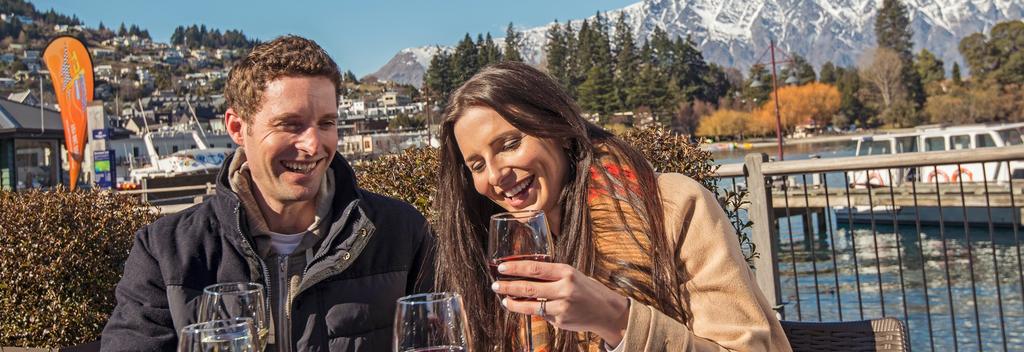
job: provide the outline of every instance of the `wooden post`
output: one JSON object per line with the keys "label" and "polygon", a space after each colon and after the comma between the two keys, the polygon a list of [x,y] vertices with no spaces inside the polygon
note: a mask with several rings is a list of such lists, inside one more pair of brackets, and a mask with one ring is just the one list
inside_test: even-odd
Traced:
{"label": "wooden post", "polygon": [[143,203],[148,203],[148,193],[145,191],[148,190],[148,179],[144,177],[141,180],[141,188],[143,191],[141,194],[141,199]]}
{"label": "wooden post", "polygon": [[769,302],[784,319],[785,315],[782,304],[777,263],[776,258],[778,252],[777,237],[778,239],[777,229],[774,223],[774,217],[771,194],[767,186],[767,181],[761,169],[762,163],[768,162],[768,156],[763,153],[751,154],[745,156],[745,171],[750,198],[749,213],[749,218],[752,223],[752,240],[758,253],[758,257],[754,259],[755,275],[757,284]]}

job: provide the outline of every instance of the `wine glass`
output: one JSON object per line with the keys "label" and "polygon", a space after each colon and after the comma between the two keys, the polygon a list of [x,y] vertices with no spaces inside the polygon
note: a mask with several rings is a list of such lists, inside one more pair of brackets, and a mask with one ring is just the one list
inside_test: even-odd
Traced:
{"label": "wine glass", "polygon": [[394,326],[393,343],[395,352],[459,352],[472,351],[467,320],[461,296],[455,293],[440,292],[411,295],[398,298]]}
{"label": "wine glass", "polygon": [[198,323],[184,327],[179,335],[178,352],[256,352],[255,330],[252,318],[233,318],[224,320],[216,320]]}
{"label": "wine glass", "polygon": [[[497,269],[500,264],[508,261],[525,260],[544,262],[552,262],[553,258],[552,240],[545,214],[541,209],[500,213],[491,216],[490,221],[487,256],[488,264],[493,279],[505,281],[521,280],[526,281],[541,281],[531,278],[510,276],[499,273]],[[525,346],[527,351],[533,351],[534,347],[532,323],[533,318],[530,314],[524,318],[526,328],[525,335],[518,336]]]}
{"label": "wine glass", "polygon": [[202,322],[235,318],[250,318],[255,329],[256,345],[258,351],[263,351],[267,344],[269,329],[269,320],[266,304],[264,287],[258,283],[236,282],[232,283],[224,283],[207,286],[204,290],[200,302],[197,321]]}
{"label": "wine glass", "polygon": [[488,249],[488,264],[492,275],[498,280],[518,280],[537,281],[530,278],[523,278],[511,277],[498,273],[497,268],[501,263],[518,260],[528,260],[544,262],[551,262],[553,255],[551,236],[545,214],[542,210],[527,210],[493,214],[490,219]]}

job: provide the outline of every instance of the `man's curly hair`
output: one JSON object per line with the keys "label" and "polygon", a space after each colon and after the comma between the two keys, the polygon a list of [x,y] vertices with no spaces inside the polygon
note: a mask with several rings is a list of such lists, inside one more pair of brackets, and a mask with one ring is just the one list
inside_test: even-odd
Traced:
{"label": "man's curly hair", "polygon": [[243,121],[250,123],[251,117],[260,110],[264,91],[268,82],[284,76],[292,76],[323,77],[329,79],[334,85],[336,92],[341,85],[341,76],[337,66],[324,49],[312,40],[293,35],[285,35],[266,43],[257,45],[245,58],[241,60],[231,69],[225,91],[225,95],[228,106],[236,111]]}

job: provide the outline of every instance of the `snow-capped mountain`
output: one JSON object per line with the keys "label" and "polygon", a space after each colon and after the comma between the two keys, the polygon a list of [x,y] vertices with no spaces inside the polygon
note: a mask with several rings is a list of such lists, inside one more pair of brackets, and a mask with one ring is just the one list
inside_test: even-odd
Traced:
{"label": "snow-capped mountain", "polygon": [[[801,55],[817,67],[828,61],[841,66],[856,65],[860,55],[875,45],[874,26],[875,16],[883,0],[647,0],[616,10],[606,13],[610,24],[624,15],[639,40],[646,40],[659,27],[672,36],[689,36],[701,49],[707,61],[744,70],[758,61],[773,39],[783,51]],[[902,0],[907,5],[916,51],[926,47],[945,62],[948,70],[954,61],[963,63],[957,48],[961,38],[976,32],[987,31],[996,23],[1008,20],[1018,20],[1024,17],[1024,0]],[[372,75],[382,79],[421,85],[423,74],[438,46],[433,45],[403,50],[386,65]],[[543,46],[549,25],[524,30],[523,58],[534,65],[543,62]],[[581,20],[573,20],[572,24],[578,28]]]}

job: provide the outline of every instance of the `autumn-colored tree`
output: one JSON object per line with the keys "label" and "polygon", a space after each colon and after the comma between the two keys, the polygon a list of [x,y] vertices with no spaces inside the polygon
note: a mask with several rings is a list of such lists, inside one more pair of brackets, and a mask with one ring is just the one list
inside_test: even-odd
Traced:
{"label": "autumn-colored tree", "polygon": [[713,137],[742,138],[742,136],[750,134],[748,126],[752,118],[752,114],[748,112],[725,109],[720,109],[701,120],[696,132],[698,136],[705,137]]}
{"label": "autumn-colored tree", "polygon": [[[812,124],[820,128],[826,126],[831,122],[833,117],[839,110],[841,100],[839,91],[832,85],[821,83],[812,83],[800,86],[787,86],[779,89],[779,103],[782,127],[784,133],[793,131],[796,126]],[[752,130],[764,132],[764,130],[774,131],[776,122],[775,107],[775,100],[769,100],[769,102],[763,105],[753,113]]]}

